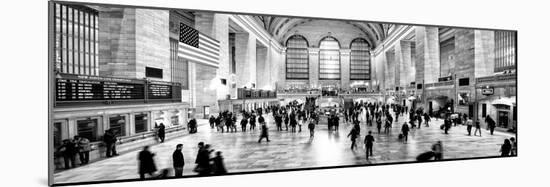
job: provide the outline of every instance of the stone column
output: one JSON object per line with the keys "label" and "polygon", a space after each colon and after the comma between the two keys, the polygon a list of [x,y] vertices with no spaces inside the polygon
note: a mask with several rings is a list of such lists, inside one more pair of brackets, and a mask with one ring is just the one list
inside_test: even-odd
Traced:
{"label": "stone column", "polygon": [[341,87],[344,89],[350,88],[350,64],[351,56],[350,58],[351,49],[341,49],[340,52],[340,71],[341,83]]}
{"label": "stone column", "polygon": [[475,30],[475,45],[474,49],[475,63],[475,77],[482,77],[492,75],[494,72],[494,55],[495,57],[494,50],[494,31],[479,30]]}
{"label": "stone column", "polygon": [[407,87],[410,83],[410,82],[414,81],[414,77],[411,78],[410,74],[413,72],[414,68],[411,64],[411,42],[407,41],[402,41],[398,44],[400,45],[399,50],[400,48],[401,58],[401,62],[399,67],[400,71],[400,78],[399,85],[402,86]]}
{"label": "stone column", "polygon": [[257,88],[262,89],[267,86],[269,86],[269,81],[270,77],[268,77],[269,75],[269,65],[267,59],[268,48],[262,46],[258,46],[256,49],[256,74]]}
{"label": "stone column", "polygon": [[256,83],[256,39],[252,36],[247,33],[236,33],[235,36],[235,43],[236,73],[237,77],[236,84],[237,88],[242,88],[250,83]]}
{"label": "stone column", "polygon": [[438,82],[438,78],[440,77],[439,72],[440,63],[439,62],[439,32],[437,27],[422,27],[418,26],[420,27],[416,27],[416,48],[417,52],[416,59],[416,82],[420,84],[423,80],[425,84],[426,83],[431,83]]}
{"label": "stone column", "polygon": [[320,85],[319,84],[319,48],[308,48],[309,58],[309,83],[311,87]]}

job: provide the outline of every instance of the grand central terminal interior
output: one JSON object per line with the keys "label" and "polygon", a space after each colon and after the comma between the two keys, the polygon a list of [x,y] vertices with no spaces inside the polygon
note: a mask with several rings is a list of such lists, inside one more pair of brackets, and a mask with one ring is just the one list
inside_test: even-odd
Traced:
{"label": "grand central terminal interior", "polygon": [[[50,68],[52,91],[50,168],[55,183],[68,183],[179,176],[187,176],[309,168],[505,156],[515,156],[517,125],[516,31],[494,30],[293,17],[220,13],[177,9],[157,9],[51,2],[49,8],[51,51]],[[154,171],[142,172],[141,157],[145,147],[154,154]],[[197,160],[202,149],[209,151],[213,168],[203,169]],[[185,160],[182,169],[174,166],[173,153],[179,143]],[[512,139],[511,151],[505,155],[503,142]],[[434,154],[425,160],[421,159],[425,153]],[[196,147],[201,142],[209,148]]]}

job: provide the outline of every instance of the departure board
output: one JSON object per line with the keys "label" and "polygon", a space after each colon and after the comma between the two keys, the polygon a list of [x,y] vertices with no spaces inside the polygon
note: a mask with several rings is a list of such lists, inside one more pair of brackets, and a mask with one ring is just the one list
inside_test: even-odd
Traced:
{"label": "departure board", "polygon": [[144,99],[144,84],[128,83],[106,81],[90,80],[74,79],[70,79],[58,78],[56,85],[56,97],[57,101],[68,101],[91,100],[116,100],[139,99]]}
{"label": "departure board", "polygon": [[78,102],[92,102],[115,101],[125,101],[134,100],[146,102],[146,100],[172,100],[176,101],[181,99],[181,87],[177,83],[154,81],[150,82],[142,79],[127,79],[108,77],[89,76],[65,74],[61,74],[56,77],[55,94],[57,102],[67,103]]}
{"label": "departure board", "polygon": [[155,85],[154,83],[148,85],[148,98],[151,99],[171,99],[172,97],[172,86],[168,84],[160,84],[156,83]]}

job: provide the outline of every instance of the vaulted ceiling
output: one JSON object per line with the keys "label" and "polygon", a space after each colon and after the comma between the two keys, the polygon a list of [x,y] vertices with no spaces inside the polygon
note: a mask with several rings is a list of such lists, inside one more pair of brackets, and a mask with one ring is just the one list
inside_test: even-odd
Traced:
{"label": "vaulted ceiling", "polygon": [[[288,36],[287,32],[294,28],[312,21],[320,19],[304,18],[275,17],[271,16],[253,16],[253,19],[268,32],[279,42],[284,45],[285,40]],[[343,22],[352,26],[360,30],[366,37],[366,38],[372,47],[376,47],[387,37],[389,28],[393,25],[389,24],[373,23],[366,22],[352,21],[337,21],[339,22]]]}

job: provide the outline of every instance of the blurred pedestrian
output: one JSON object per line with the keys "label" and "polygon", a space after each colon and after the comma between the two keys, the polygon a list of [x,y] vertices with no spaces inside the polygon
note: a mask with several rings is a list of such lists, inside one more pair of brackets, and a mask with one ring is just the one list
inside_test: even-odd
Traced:
{"label": "blurred pedestrian", "polygon": [[145,174],[149,174],[149,176],[153,176],[154,172],[158,171],[157,170],[153,157],[155,156],[155,154],[150,152],[149,150],[149,146],[145,146],[142,151],[140,151],[138,155],[139,167],[139,171],[140,179],[145,179]]}
{"label": "blurred pedestrian", "polygon": [[216,155],[213,159],[212,157],[213,163],[213,174],[216,175],[222,175],[227,173],[227,171],[225,167],[221,151],[217,151],[216,154]]}
{"label": "blurred pedestrian", "polygon": [[509,139],[505,139],[504,142],[505,143],[501,146],[500,153],[501,151],[501,156],[504,157],[510,156],[510,153],[512,149],[512,146]]}

